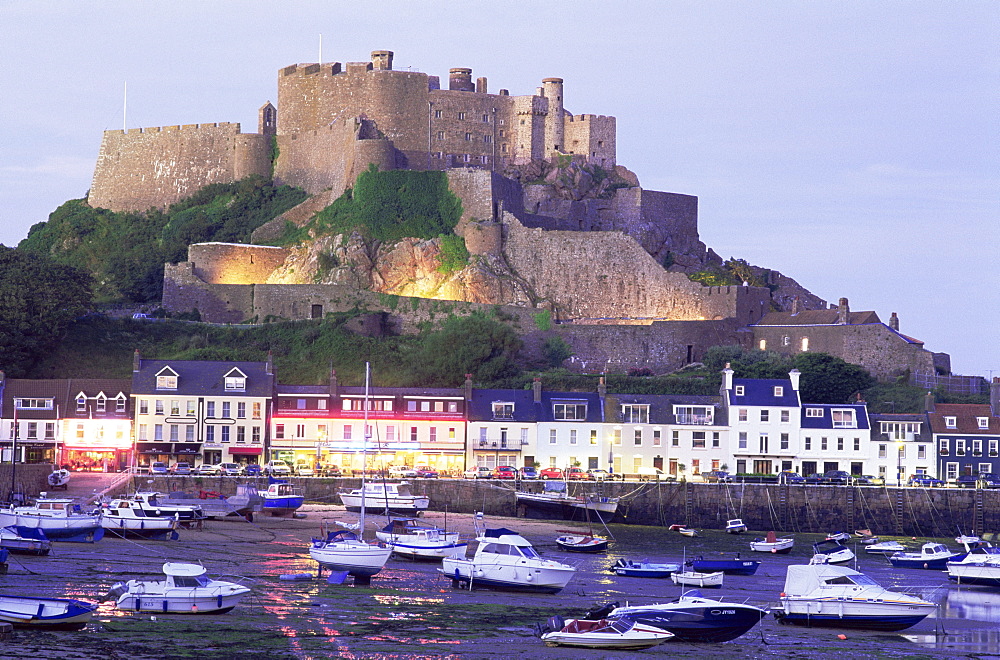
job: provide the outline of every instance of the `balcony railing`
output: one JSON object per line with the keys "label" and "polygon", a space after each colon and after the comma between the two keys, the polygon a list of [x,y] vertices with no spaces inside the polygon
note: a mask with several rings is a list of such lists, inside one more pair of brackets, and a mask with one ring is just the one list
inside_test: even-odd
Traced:
{"label": "balcony railing", "polygon": [[692,414],[678,414],[676,417],[676,423],[686,425],[713,425],[713,417],[708,415]]}
{"label": "balcony railing", "polygon": [[515,440],[509,439],[505,440],[483,439],[479,439],[476,447],[480,449],[496,449],[520,451],[522,447],[528,445],[528,440]]}

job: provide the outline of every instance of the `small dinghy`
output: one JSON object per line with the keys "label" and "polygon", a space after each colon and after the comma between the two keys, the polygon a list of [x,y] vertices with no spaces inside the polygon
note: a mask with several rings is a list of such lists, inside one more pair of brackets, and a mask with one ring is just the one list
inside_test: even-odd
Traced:
{"label": "small dinghy", "polygon": [[57,469],[48,475],[47,480],[48,485],[54,490],[60,489],[67,490],[71,477],[70,471],[66,469]]}
{"label": "small dinghy", "polygon": [[51,549],[51,543],[42,529],[13,526],[0,528],[0,548],[6,549],[13,554],[21,554],[41,556],[48,555]]}
{"label": "small dinghy", "polygon": [[699,535],[697,531],[693,529],[687,528],[686,527],[678,530],[681,535],[688,537],[698,537]]}
{"label": "small dinghy", "polygon": [[839,540],[833,539],[828,539],[813,544],[814,555],[823,555],[827,557],[824,563],[833,564],[838,564],[848,562],[856,558],[852,550],[841,544]]}
{"label": "small dinghy", "polygon": [[659,563],[641,562],[623,559],[619,559],[611,568],[611,571],[620,576],[651,578],[667,578],[672,574],[682,570],[682,565],[679,563]]}
{"label": "small dinghy", "polygon": [[750,544],[751,550],[757,552],[769,552],[775,554],[787,554],[792,550],[795,541],[793,537],[777,538],[776,533],[771,530],[763,540],[758,538],[754,539]]}
{"label": "small dinghy", "polygon": [[656,627],[623,618],[594,620],[576,619],[565,621],[559,617],[553,617],[544,625],[536,627],[536,633],[547,646],[562,646],[604,649],[643,649],[655,646],[674,637],[673,634]]}
{"label": "small dinghy", "polygon": [[117,609],[141,612],[192,614],[219,614],[231,611],[244,596],[251,592],[248,587],[237,583],[210,579],[206,574],[206,569],[198,564],[167,562],[162,567],[165,578],[161,580],[131,580],[115,584],[104,599],[115,599]]}
{"label": "small dinghy", "polygon": [[889,555],[898,552],[906,552],[908,548],[896,541],[878,541],[875,543],[865,546],[865,552],[869,554],[876,554]]}
{"label": "small dinghy", "polygon": [[390,546],[394,555],[411,559],[436,561],[446,557],[465,557],[467,549],[467,542],[461,539],[459,533],[427,525],[419,525],[415,518],[394,518],[383,528],[375,533],[377,538]]}
{"label": "small dinghy", "polygon": [[675,585],[703,588],[722,588],[725,573],[721,571],[710,573],[704,573],[693,571],[686,571],[671,574],[671,579]]}
{"label": "small dinghy", "polygon": [[834,532],[828,534],[824,540],[831,541],[835,541],[842,542],[851,540],[851,535],[846,532]]}
{"label": "small dinghy", "polygon": [[81,629],[90,621],[99,604],[74,599],[33,597],[29,596],[0,594],[0,622],[9,623],[17,627],[56,629]]}
{"label": "small dinghy", "polygon": [[570,552],[593,553],[603,552],[607,550],[609,543],[609,539],[601,536],[593,536],[585,534],[571,533],[567,533],[555,539],[556,544],[562,549]]}

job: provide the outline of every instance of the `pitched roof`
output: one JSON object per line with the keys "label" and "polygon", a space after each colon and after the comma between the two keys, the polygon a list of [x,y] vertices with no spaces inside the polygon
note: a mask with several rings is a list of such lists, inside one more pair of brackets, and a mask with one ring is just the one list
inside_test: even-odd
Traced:
{"label": "pitched roof", "polygon": [[[1000,434],[1000,417],[992,416],[990,404],[949,404],[941,403],[935,405],[935,411],[926,413],[933,433],[971,434],[990,435]],[[949,428],[945,423],[945,417],[956,417],[956,426]],[[987,429],[979,428],[978,418],[987,418]]]}
{"label": "pitched roof", "polygon": [[[865,404],[822,404],[802,403],[803,413],[801,419],[801,428],[806,428],[842,430],[859,429],[863,430],[871,428]],[[849,409],[854,411],[855,427],[835,427],[832,413],[834,409],[840,410]],[[809,416],[805,411],[810,409],[819,409],[823,411],[822,416]]]}
{"label": "pitched roof", "polygon": [[[142,359],[138,371],[132,373],[132,394],[157,394],[168,397],[172,393],[180,395],[272,397],[275,381],[274,375],[267,373],[267,362],[159,360]],[[177,390],[156,390],[156,376],[167,366],[178,375]],[[240,392],[226,391],[224,378],[236,369],[247,377],[245,390]]]}
{"label": "pitched roof", "polygon": [[[837,325],[839,313],[837,309],[825,309],[821,310],[804,310],[797,313],[787,312],[772,312],[763,316],[755,325],[762,326],[830,325]],[[848,312],[848,324],[853,325],[876,323],[882,323],[875,311],[860,311],[858,312]]]}
{"label": "pitched roof", "polygon": [[[738,378],[733,380],[733,389],[727,392],[730,406],[746,405],[751,406],[768,406],[799,407],[798,392],[792,389],[792,385],[790,379],[746,379]],[[736,392],[737,386],[743,386],[744,394],[737,396]],[[782,387],[781,396],[775,396],[775,387]]]}

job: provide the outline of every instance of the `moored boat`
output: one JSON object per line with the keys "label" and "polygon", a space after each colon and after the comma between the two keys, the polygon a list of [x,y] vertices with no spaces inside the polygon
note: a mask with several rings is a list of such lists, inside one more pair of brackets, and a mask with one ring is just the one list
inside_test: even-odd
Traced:
{"label": "moored boat", "polygon": [[684,571],[670,574],[671,579],[676,585],[699,588],[722,588],[724,579],[724,572],[720,571],[709,573],[703,573],[695,571]]}
{"label": "moored boat", "polygon": [[0,528],[0,548],[4,548],[13,554],[21,554],[41,556],[49,554],[51,550],[51,542],[41,529],[12,526]]}
{"label": "moored boat", "polygon": [[164,580],[131,580],[115,584],[105,598],[115,599],[117,608],[122,610],[184,614],[220,614],[231,611],[244,596],[250,592],[249,588],[239,583],[210,579],[206,574],[206,569],[198,564],[168,562],[163,565]]}
{"label": "moored boat", "polygon": [[185,524],[204,520],[205,516],[203,511],[197,502],[185,503],[168,503],[163,493],[148,491],[140,491],[133,494],[129,499],[133,502],[133,506],[143,511],[146,517],[161,517],[174,518]]}
{"label": "moored boat", "polygon": [[368,543],[352,531],[341,529],[328,532],[325,538],[320,539],[314,538],[308,554],[323,567],[335,572],[347,573],[362,582],[380,572],[385,565],[393,550],[391,546],[378,543]]}
{"label": "moored boat", "polygon": [[697,537],[700,535],[695,529],[685,527],[677,530],[679,534],[688,537]]}
{"label": "moored boat", "polygon": [[696,572],[709,573],[721,571],[727,574],[736,575],[753,575],[761,564],[761,561],[749,560],[742,560],[738,553],[734,559],[707,559],[700,557],[690,560],[686,563]]}
{"label": "moored boat", "polygon": [[909,549],[904,545],[896,541],[879,541],[872,544],[866,545],[864,549],[867,554],[875,554],[890,555],[899,552],[905,552]]}
{"label": "moored boat", "polygon": [[221,494],[209,491],[201,491],[197,494],[178,491],[169,493],[163,501],[169,505],[183,505],[200,507],[204,516],[209,519],[230,516],[240,516],[251,519],[254,513],[260,512],[263,507],[264,500],[255,485],[251,483],[242,483],[236,485],[236,493],[228,497],[222,497]]}
{"label": "moored boat", "polygon": [[762,552],[769,552],[775,554],[788,554],[794,546],[795,540],[791,537],[778,538],[774,532],[770,530],[764,539],[756,538],[750,544],[751,551]]}
{"label": "moored boat", "polygon": [[969,555],[959,561],[951,561],[946,564],[949,580],[955,581],[961,584],[966,584],[995,587],[1000,587],[1000,555]]}
{"label": "moored boat", "polygon": [[178,518],[146,516],[145,512],[133,500],[116,498],[101,507],[101,523],[106,532],[121,537],[138,537],[152,539],[168,539],[175,540],[179,537],[176,531],[179,523]]}
{"label": "moored boat", "polygon": [[815,555],[822,555],[826,557],[826,562],[830,564],[836,564],[848,562],[856,558],[853,551],[845,546],[844,547],[838,539],[828,539],[814,543],[813,548]]}
{"label": "moored boat", "polygon": [[570,495],[566,491],[566,482],[545,482],[542,492],[516,491],[515,498],[519,509],[523,511],[525,517],[544,519],[583,520],[598,520],[609,523],[618,512],[619,498],[605,496],[595,493],[589,493],[579,496]]}
{"label": "moored boat", "polygon": [[668,578],[672,573],[680,572],[683,568],[682,564],[678,563],[661,563],[643,562],[624,559],[620,559],[611,567],[611,571],[620,576],[632,577],[655,578]]}
{"label": "moored boat", "polygon": [[75,599],[39,597],[19,595],[0,594],[0,622],[9,623],[17,627],[44,629],[79,629],[84,627],[91,619],[98,604]]}
{"label": "moored boat", "polygon": [[376,533],[377,538],[390,546],[394,555],[417,560],[439,560],[445,557],[465,557],[467,544],[457,532],[448,532],[440,528],[418,524],[414,518],[396,518]]}
{"label": "moored boat", "polygon": [[585,619],[622,618],[663,629],[674,634],[677,641],[690,642],[724,642],[737,638],[749,631],[767,615],[767,611],[747,604],[706,598],[696,590],[689,590],[674,602],[650,605],[620,606],[616,602],[586,614]]}
{"label": "moored boat", "polygon": [[741,519],[732,519],[727,521],[725,531],[732,534],[740,534],[747,531],[747,527]]}
{"label": "moored boat", "polygon": [[834,532],[827,534],[825,540],[830,541],[835,541],[842,542],[851,540],[851,535],[846,532]]}
{"label": "moored boat", "polygon": [[104,534],[100,514],[91,514],[83,513],[80,507],[70,498],[51,498],[39,497],[32,505],[7,507],[0,510],[0,527],[12,527],[40,529],[50,541],[85,542],[95,542],[101,539]]}
{"label": "moored boat", "polygon": [[477,539],[478,546],[472,558],[443,558],[441,572],[447,577],[452,579],[454,586],[467,585],[470,589],[478,587],[505,590],[556,593],[564,588],[576,573],[576,567],[542,557],[527,540],[513,531],[505,528],[483,530]]}
{"label": "moored boat", "polygon": [[592,553],[605,552],[609,544],[609,539],[602,536],[593,535],[570,532],[561,535],[555,539],[557,546],[566,551],[584,553]]}
{"label": "moored boat", "polygon": [[360,511],[363,497],[368,511],[413,515],[419,515],[429,507],[429,498],[425,496],[415,495],[410,491],[410,484],[406,482],[390,483],[376,482],[363,483],[361,488],[344,491],[339,493],[342,502],[348,511]]}
{"label": "moored boat", "polygon": [[538,635],[547,646],[563,646],[585,648],[630,650],[650,648],[674,637],[671,633],[658,628],[626,619],[604,619],[598,620],[572,619],[565,621],[559,617],[552,617],[546,625],[537,628]]}
{"label": "moored boat", "polygon": [[932,570],[943,570],[947,568],[948,562],[958,562],[967,554],[963,552],[952,552],[942,544],[929,542],[924,544],[919,552],[896,552],[888,557],[889,561],[894,567],[901,568],[925,569]]}
{"label": "moored boat", "polygon": [[299,509],[304,504],[304,496],[301,488],[280,480],[272,480],[267,489],[259,491],[262,501],[262,512],[275,516],[289,515]]}
{"label": "moored boat", "polygon": [[781,607],[774,613],[779,622],[806,626],[849,627],[891,631],[902,630],[917,624],[937,608],[935,603],[903,593],[886,590],[866,575],[846,567],[831,565],[816,556],[811,564],[788,566],[783,592],[780,597]]}

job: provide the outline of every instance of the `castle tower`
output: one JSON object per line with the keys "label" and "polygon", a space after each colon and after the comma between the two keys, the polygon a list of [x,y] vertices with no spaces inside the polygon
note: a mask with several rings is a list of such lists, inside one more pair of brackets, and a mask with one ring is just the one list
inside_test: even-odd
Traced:
{"label": "castle tower", "polygon": [[472,81],[472,68],[453,68],[449,70],[449,90],[458,91],[472,92],[476,91],[475,86]]}
{"label": "castle tower", "polygon": [[565,152],[565,134],[563,96],[563,78],[547,78],[543,81],[543,93],[548,101],[548,113],[545,120],[545,128],[544,147],[546,156],[551,156]]}
{"label": "castle tower", "polygon": [[262,106],[258,109],[258,133],[262,135],[276,135],[276,129],[277,111],[269,100]]}
{"label": "castle tower", "polygon": [[388,50],[377,50],[371,52],[371,59],[374,70],[392,70],[393,52]]}

